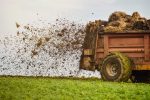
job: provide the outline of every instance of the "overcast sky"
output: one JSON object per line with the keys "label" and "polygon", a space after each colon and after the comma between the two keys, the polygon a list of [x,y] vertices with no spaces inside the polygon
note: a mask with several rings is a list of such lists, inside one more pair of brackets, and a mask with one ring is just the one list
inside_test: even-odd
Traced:
{"label": "overcast sky", "polygon": [[150,0],[0,0],[0,35],[5,34],[12,34],[16,32],[15,23],[16,22],[18,22],[22,24],[26,23],[30,23],[38,20],[39,19],[46,20],[49,22],[53,21],[58,18],[67,18],[67,19],[85,23],[91,20],[98,19],[100,19],[107,20],[109,15],[113,12],[116,11],[124,11],[129,14],[132,14],[132,12],[137,11],[143,16],[150,18]]}

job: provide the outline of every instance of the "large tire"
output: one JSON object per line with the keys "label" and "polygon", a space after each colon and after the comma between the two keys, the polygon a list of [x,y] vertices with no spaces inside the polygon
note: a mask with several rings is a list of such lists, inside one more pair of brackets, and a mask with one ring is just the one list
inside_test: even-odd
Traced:
{"label": "large tire", "polygon": [[114,81],[118,82],[123,81],[127,81],[129,78],[131,74],[131,63],[129,58],[122,54],[118,52],[113,52],[115,53],[112,53],[104,58],[104,60],[103,60],[100,72],[101,72],[102,79],[106,81]]}
{"label": "large tire", "polygon": [[150,71],[146,70],[142,70],[144,71],[132,71],[132,74],[130,78],[132,82],[143,83],[150,83]]}

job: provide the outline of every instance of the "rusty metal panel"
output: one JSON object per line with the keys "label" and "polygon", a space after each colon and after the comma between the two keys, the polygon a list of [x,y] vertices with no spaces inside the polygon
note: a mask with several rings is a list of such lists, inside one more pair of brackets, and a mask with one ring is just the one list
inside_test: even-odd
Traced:
{"label": "rusty metal panel", "polygon": [[145,61],[148,61],[149,59],[149,44],[150,46],[149,41],[149,35],[144,35],[144,51],[145,57]]}
{"label": "rusty metal panel", "polygon": [[106,34],[104,37],[104,55],[107,56],[109,51],[108,52],[109,48],[109,38]]}
{"label": "rusty metal panel", "polygon": [[122,37],[119,36],[117,37],[109,37],[109,47],[114,48],[120,47],[124,48],[135,47],[144,47],[144,37],[143,36],[141,37],[134,37],[130,36],[132,37],[128,37],[120,36]]}
{"label": "rusty metal panel", "polygon": [[104,48],[104,37],[99,35],[97,41],[97,48]]}
{"label": "rusty metal panel", "polygon": [[104,54],[105,53],[97,53],[96,58],[97,59],[106,57],[104,55]]}

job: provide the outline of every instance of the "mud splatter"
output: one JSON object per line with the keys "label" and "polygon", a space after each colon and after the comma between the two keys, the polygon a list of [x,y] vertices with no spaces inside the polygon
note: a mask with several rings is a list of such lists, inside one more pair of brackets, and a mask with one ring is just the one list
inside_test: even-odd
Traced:
{"label": "mud splatter", "polygon": [[81,76],[90,77],[94,77],[92,76],[100,77],[98,72],[90,72],[82,70],[79,71],[79,63],[82,50],[82,45],[84,40],[85,34],[85,30],[84,32],[85,26],[81,24],[80,24],[64,19],[57,19],[55,23],[51,24],[52,23],[45,23],[41,21],[42,26],[33,24],[21,25],[19,23],[15,23],[18,30],[16,36],[11,36],[1,39],[0,44],[1,49],[0,50],[0,75],[12,75],[33,76],[74,76],[83,77]]}

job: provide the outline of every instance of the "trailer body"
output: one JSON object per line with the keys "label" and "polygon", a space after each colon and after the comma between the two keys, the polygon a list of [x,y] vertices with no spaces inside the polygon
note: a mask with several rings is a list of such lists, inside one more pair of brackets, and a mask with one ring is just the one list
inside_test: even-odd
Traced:
{"label": "trailer body", "polygon": [[80,68],[82,69],[91,70],[95,70],[95,69],[99,70],[99,65],[100,67],[103,61],[106,56],[113,52],[119,52],[125,55],[130,59],[132,60],[131,69],[134,70],[140,71],[141,70],[150,70],[150,32],[118,32],[116,33],[97,33],[95,41],[95,45],[94,48],[89,48],[84,49],[83,52],[81,59]]}

